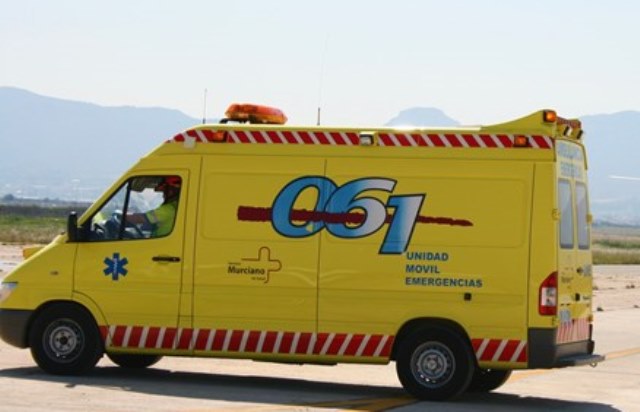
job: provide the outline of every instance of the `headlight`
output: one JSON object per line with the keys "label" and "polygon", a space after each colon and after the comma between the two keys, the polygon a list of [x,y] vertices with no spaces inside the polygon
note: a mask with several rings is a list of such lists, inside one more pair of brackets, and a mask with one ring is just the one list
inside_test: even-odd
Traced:
{"label": "headlight", "polygon": [[0,303],[4,302],[11,294],[18,284],[17,282],[5,282],[7,283],[2,283],[0,286]]}

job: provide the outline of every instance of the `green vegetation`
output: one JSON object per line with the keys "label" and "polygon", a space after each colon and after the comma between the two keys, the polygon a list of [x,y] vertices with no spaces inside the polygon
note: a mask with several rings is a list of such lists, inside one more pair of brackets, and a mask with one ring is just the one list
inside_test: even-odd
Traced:
{"label": "green vegetation", "polygon": [[631,240],[617,239],[604,238],[600,239],[596,239],[593,241],[594,247],[598,247],[612,249],[633,250],[635,249],[640,251],[640,240]]}
{"label": "green vegetation", "polygon": [[68,207],[11,206],[4,205],[0,205],[0,242],[5,243],[32,244],[44,244],[48,243],[57,235],[65,230],[66,224],[67,216],[70,211]]}
{"label": "green vegetation", "polygon": [[593,258],[594,264],[640,264],[640,227],[622,226],[594,226],[592,234]]}
{"label": "green vegetation", "polygon": [[48,243],[58,234],[64,230],[65,223],[65,219],[60,218],[42,217],[29,217],[10,215],[7,216],[3,215],[0,218],[0,241],[4,243],[12,243],[29,244],[33,243],[42,244]]}
{"label": "green vegetation", "polygon": [[603,250],[593,249],[593,263],[597,265],[603,265],[622,264],[635,265],[640,264],[640,250],[638,250],[633,253],[623,253],[615,251],[607,250]]}

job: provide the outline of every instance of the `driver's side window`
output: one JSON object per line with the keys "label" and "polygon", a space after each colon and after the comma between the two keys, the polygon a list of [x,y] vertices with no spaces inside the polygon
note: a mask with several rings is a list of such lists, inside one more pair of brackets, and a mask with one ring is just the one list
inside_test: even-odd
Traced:
{"label": "driver's side window", "polygon": [[91,241],[106,241],[162,237],[170,234],[174,226],[181,186],[181,180],[179,176],[141,176],[129,179],[91,218],[85,228],[87,234],[85,238]]}
{"label": "driver's side window", "polygon": [[124,208],[126,196],[129,184],[127,183],[116,192],[91,219],[89,229],[90,235],[87,239],[94,240],[114,240],[120,237],[120,224]]}

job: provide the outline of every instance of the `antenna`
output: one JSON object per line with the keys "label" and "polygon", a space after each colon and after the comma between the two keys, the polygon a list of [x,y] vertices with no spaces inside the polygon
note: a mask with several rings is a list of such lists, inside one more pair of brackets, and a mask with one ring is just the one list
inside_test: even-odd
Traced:
{"label": "antenna", "polygon": [[322,95],[323,81],[328,45],[329,35],[327,34],[325,41],[324,50],[322,56],[320,72],[319,81],[318,99],[317,120],[318,127],[321,123],[321,115]]}
{"label": "antenna", "polygon": [[203,109],[203,115],[202,124],[205,124],[206,122],[206,113],[207,95],[207,88],[204,89]]}

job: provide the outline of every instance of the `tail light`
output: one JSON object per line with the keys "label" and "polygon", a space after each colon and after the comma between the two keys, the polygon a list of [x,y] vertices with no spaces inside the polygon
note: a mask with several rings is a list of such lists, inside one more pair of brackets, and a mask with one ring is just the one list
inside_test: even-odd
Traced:
{"label": "tail light", "polygon": [[539,303],[538,310],[540,315],[547,316],[553,316],[557,314],[558,298],[558,276],[557,272],[553,272],[541,283],[539,291]]}

